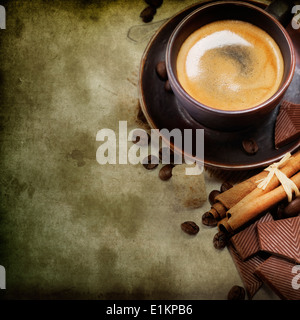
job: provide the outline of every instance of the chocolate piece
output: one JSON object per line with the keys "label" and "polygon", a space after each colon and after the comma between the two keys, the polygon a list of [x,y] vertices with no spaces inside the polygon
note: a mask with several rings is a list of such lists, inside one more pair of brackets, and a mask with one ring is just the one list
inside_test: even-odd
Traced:
{"label": "chocolate piece", "polygon": [[253,139],[245,139],[242,143],[242,144],[244,150],[248,155],[252,155],[256,154],[258,150],[258,146],[255,140]]}
{"label": "chocolate piece", "polygon": [[261,250],[277,255],[284,257],[296,263],[300,263],[300,216],[296,217],[278,220],[271,222],[267,222],[258,224],[257,228],[259,241]]}
{"label": "chocolate piece", "polygon": [[212,206],[215,202],[215,197],[219,195],[221,192],[217,190],[212,190],[209,195],[209,201]]}
{"label": "chocolate piece", "polygon": [[236,285],[231,288],[231,289],[228,293],[227,299],[230,300],[245,300],[245,289],[242,287]]}
{"label": "chocolate piece", "polygon": [[262,281],[254,274],[255,271],[265,260],[266,259],[259,255],[256,255],[246,261],[243,261],[240,257],[238,253],[234,248],[233,246],[229,245],[228,247],[231,255],[238,271],[242,280],[247,293],[248,299],[252,299],[255,294],[259,289],[262,285]]}
{"label": "chocolate piece", "polygon": [[158,158],[152,155],[149,155],[149,156],[144,159],[143,159],[142,163],[144,167],[148,170],[151,170],[157,167],[159,162]]}
{"label": "chocolate piece", "polygon": [[164,166],[160,169],[159,174],[159,178],[164,181],[165,181],[169,180],[172,176],[172,170],[174,166],[175,165],[169,164]]}
{"label": "chocolate piece", "polygon": [[190,235],[196,235],[199,231],[199,227],[195,222],[191,221],[187,221],[181,224],[181,228],[182,230]]}
{"label": "chocolate piece", "polygon": [[300,266],[281,258],[275,256],[271,256],[256,269],[255,274],[261,278],[281,299],[290,300],[300,300],[300,284],[299,280],[300,276]]}
{"label": "chocolate piece", "polygon": [[300,138],[300,105],[291,103],[287,101],[282,101],[279,112],[276,120],[275,129],[275,148],[278,149],[287,144],[295,140]]}
{"label": "chocolate piece", "polygon": [[145,23],[152,21],[154,16],[156,13],[156,8],[151,6],[149,6],[145,8],[140,14],[140,16]]}
{"label": "chocolate piece", "polygon": [[243,261],[249,258],[255,254],[259,251],[260,251],[260,247],[256,229],[258,224],[261,223],[273,221],[273,216],[269,213],[267,213],[248,227],[236,234],[231,237],[230,241],[233,246],[234,246],[240,257]]}

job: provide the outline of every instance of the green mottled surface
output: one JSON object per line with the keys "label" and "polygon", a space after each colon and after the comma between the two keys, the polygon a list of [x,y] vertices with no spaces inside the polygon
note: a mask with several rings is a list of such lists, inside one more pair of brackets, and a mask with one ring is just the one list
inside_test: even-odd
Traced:
{"label": "green mottled surface", "polygon": [[[152,24],[145,26],[138,16],[146,4],[142,1],[0,1],[7,8],[7,30],[0,30],[1,130],[1,160],[0,171],[1,197],[0,264],[6,268],[7,289],[0,292],[0,297],[6,299],[82,299],[135,298],[225,299],[231,286],[242,284],[228,251],[214,249],[212,239],[217,230],[201,225],[201,216],[209,207],[208,203],[196,210],[183,209],[178,205],[169,184],[158,179],[158,169],[149,172],[141,166],[125,165],[100,166],[96,160],[96,151],[100,143],[96,141],[96,132],[103,128],[118,129],[118,120],[127,120],[129,129],[137,127],[136,116],[138,105],[137,83],[140,59],[151,35],[163,20],[196,1],[166,1],[158,10]],[[197,237],[191,237],[180,231],[180,224],[187,220],[194,220],[201,226]],[[206,174],[207,191],[220,186],[220,182]],[[275,298],[271,292],[262,288],[256,298]]]}

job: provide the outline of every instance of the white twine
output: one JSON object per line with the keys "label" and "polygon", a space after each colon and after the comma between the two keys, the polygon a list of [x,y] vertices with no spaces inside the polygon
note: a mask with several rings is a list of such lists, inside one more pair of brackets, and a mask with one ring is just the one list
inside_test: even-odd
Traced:
{"label": "white twine", "polygon": [[282,172],[280,170],[281,167],[284,166],[291,156],[291,155],[292,154],[288,153],[278,162],[274,163],[267,168],[266,167],[265,171],[269,171],[269,173],[266,178],[261,179],[255,182],[259,183],[257,187],[262,189],[265,190],[267,186],[275,174],[283,187],[285,192],[286,192],[288,199],[289,202],[291,202],[293,193],[294,191],[296,196],[300,196],[300,192],[298,188],[294,182],[290,179]]}

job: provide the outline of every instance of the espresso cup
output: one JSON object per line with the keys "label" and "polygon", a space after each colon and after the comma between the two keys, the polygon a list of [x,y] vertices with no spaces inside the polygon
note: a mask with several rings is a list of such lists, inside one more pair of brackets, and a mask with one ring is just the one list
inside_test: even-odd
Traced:
{"label": "espresso cup", "polygon": [[[169,81],[172,89],[178,101],[194,119],[205,127],[223,131],[228,131],[239,130],[257,125],[267,118],[281,101],[293,78],[296,61],[293,44],[287,32],[281,23],[270,13],[254,5],[238,1],[221,1],[205,5],[194,11],[181,21],[174,30],[168,42],[166,52],[166,65]],[[179,66],[178,62],[180,51],[186,39],[190,37],[193,33],[203,27],[213,23],[219,22],[223,23],[225,21],[238,21],[247,23],[261,30],[276,43],[282,58],[282,71],[276,87],[268,98],[248,107],[247,104],[241,109],[237,108],[232,111],[230,100],[226,101],[222,101],[223,109],[218,107],[218,105],[210,105],[210,102],[201,103],[201,91],[194,90],[199,96],[192,95],[182,83],[179,79],[181,75],[182,70]],[[223,50],[226,55],[236,55],[240,60],[237,64],[243,64],[242,58],[247,54],[239,51],[236,46],[231,53],[232,45],[229,49]],[[214,75],[212,70],[211,74],[207,73],[207,81],[213,81]],[[255,97],[256,93],[254,88],[247,93]],[[210,88],[213,93],[214,87]],[[218,87],[218,82],[214,85]],[[265,41],[269,42],[270,38]],[[216,90],[221,88],[215,87]],[[223,65],[219,66],[223,69]]]}

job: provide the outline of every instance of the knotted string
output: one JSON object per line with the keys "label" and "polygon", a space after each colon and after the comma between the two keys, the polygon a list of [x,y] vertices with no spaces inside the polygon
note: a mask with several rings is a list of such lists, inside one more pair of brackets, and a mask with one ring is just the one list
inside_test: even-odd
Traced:
{"label": "knotted string", "polygon": [[262,189],[265,190],[267,186],[275,174],[283,187],[285,192],[286,192],[288,199],[289,202],[291,202],[293,193],[294,191],[296,196],[300,196],[300,192],[298,188],[294,182],[290,179],[282,172],[280,170],[281,167],[284,166],[291,156],[291,155],[292,154],[288,153],[278,162],[274,163],[267,168],[266,167],[265,171],[269,171],[269,173],[266,178],[261,179],[255,182],[259,183],[257,187]]}

